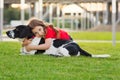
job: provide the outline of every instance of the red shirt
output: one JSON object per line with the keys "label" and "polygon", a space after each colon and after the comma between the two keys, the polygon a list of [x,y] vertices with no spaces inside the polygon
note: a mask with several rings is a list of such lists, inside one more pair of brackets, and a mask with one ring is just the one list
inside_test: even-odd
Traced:
{"label": "red shirt", "polygon": [[[47,26],[46,31],[45,39],[50,38],[57,38],[57,34],[56,34],[55,30],[50,27],[48,27]],[[70,38],[67,32],[63,31],[64,30],[59,30],[59,39],[70,40]]]}

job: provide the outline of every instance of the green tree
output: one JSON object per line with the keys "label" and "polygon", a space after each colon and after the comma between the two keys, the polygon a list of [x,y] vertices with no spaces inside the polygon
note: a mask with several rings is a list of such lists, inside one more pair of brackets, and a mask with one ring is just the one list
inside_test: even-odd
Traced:
{"label": "green tree", "polygon": [[[9,8],[4,8],[4,24],[9,24],[11,20],[20,20],[20,9],[16,8],[7,7]],[[28,19],[29,17],[27,12],[25,12],[25,19]]]}

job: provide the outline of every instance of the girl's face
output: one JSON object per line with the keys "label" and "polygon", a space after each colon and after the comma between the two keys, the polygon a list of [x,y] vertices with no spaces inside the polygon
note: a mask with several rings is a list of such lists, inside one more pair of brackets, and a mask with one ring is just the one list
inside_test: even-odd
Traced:
{"label": "girl's face", "polygon": [[45,35],[45,34],[44,30],[42,26],[36,26],[36,27],[32,29],[32,31],[36,37],[41,37]]}

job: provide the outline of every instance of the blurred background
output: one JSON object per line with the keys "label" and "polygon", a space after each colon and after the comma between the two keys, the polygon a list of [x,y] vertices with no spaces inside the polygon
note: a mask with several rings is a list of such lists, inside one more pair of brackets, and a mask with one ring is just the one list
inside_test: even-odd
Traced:
{"label": "blurred background", "polygon": [[[13,27],[14,26],[20,24],[21,21],[21,19],[24,20],[24,23],[21,23],[21,24],[25,24],[28,19],[32,17],[34,17],[42,19],[46,21],[54,24],[55,26],[63,28],[67,28],[79,30],[85,30],[90,29],[99,25],[105,24],[104,25],[112,24],[112,0],[64,0],[66,1],[62,0],[3,0],[4,4],[3,11],[3,28]],[[120,4],[117,0],[116,2],[116,20],[119,20],[120,14],[119,15],[120,9]]]}
{"label": "blurred background", "polygon": [[48,22],[53,23],[54,26],[59,27],[66,30],[71,31],[105,31],[112,32],[113,34],[113,38],[114,40],[115,32],[118,31],[119,33],[120,29],[119,23],[120,19],[120,4],[119,0],[0,0],[0,30],[1,36],[4,31],[5,30],[10,29],[16,26],[17,25],[23,24],[27,24],[27,22],[30,18],[35,17],[44,20]]}

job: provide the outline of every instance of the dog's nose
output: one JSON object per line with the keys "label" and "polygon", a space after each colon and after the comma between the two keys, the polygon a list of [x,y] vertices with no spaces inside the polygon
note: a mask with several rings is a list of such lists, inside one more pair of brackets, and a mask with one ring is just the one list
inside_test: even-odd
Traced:
{"label": "dog's nose", "polygon": [[10,33],[9,35],[10,31],[7,31],[6,33],[8,37],[10,37]]}
{"label": "dog's nose", "polygon": [[16,38],[14,36],[14,32],[12,31],[7,31],[6,33],[9,38],[14,38],[12,39]]}

